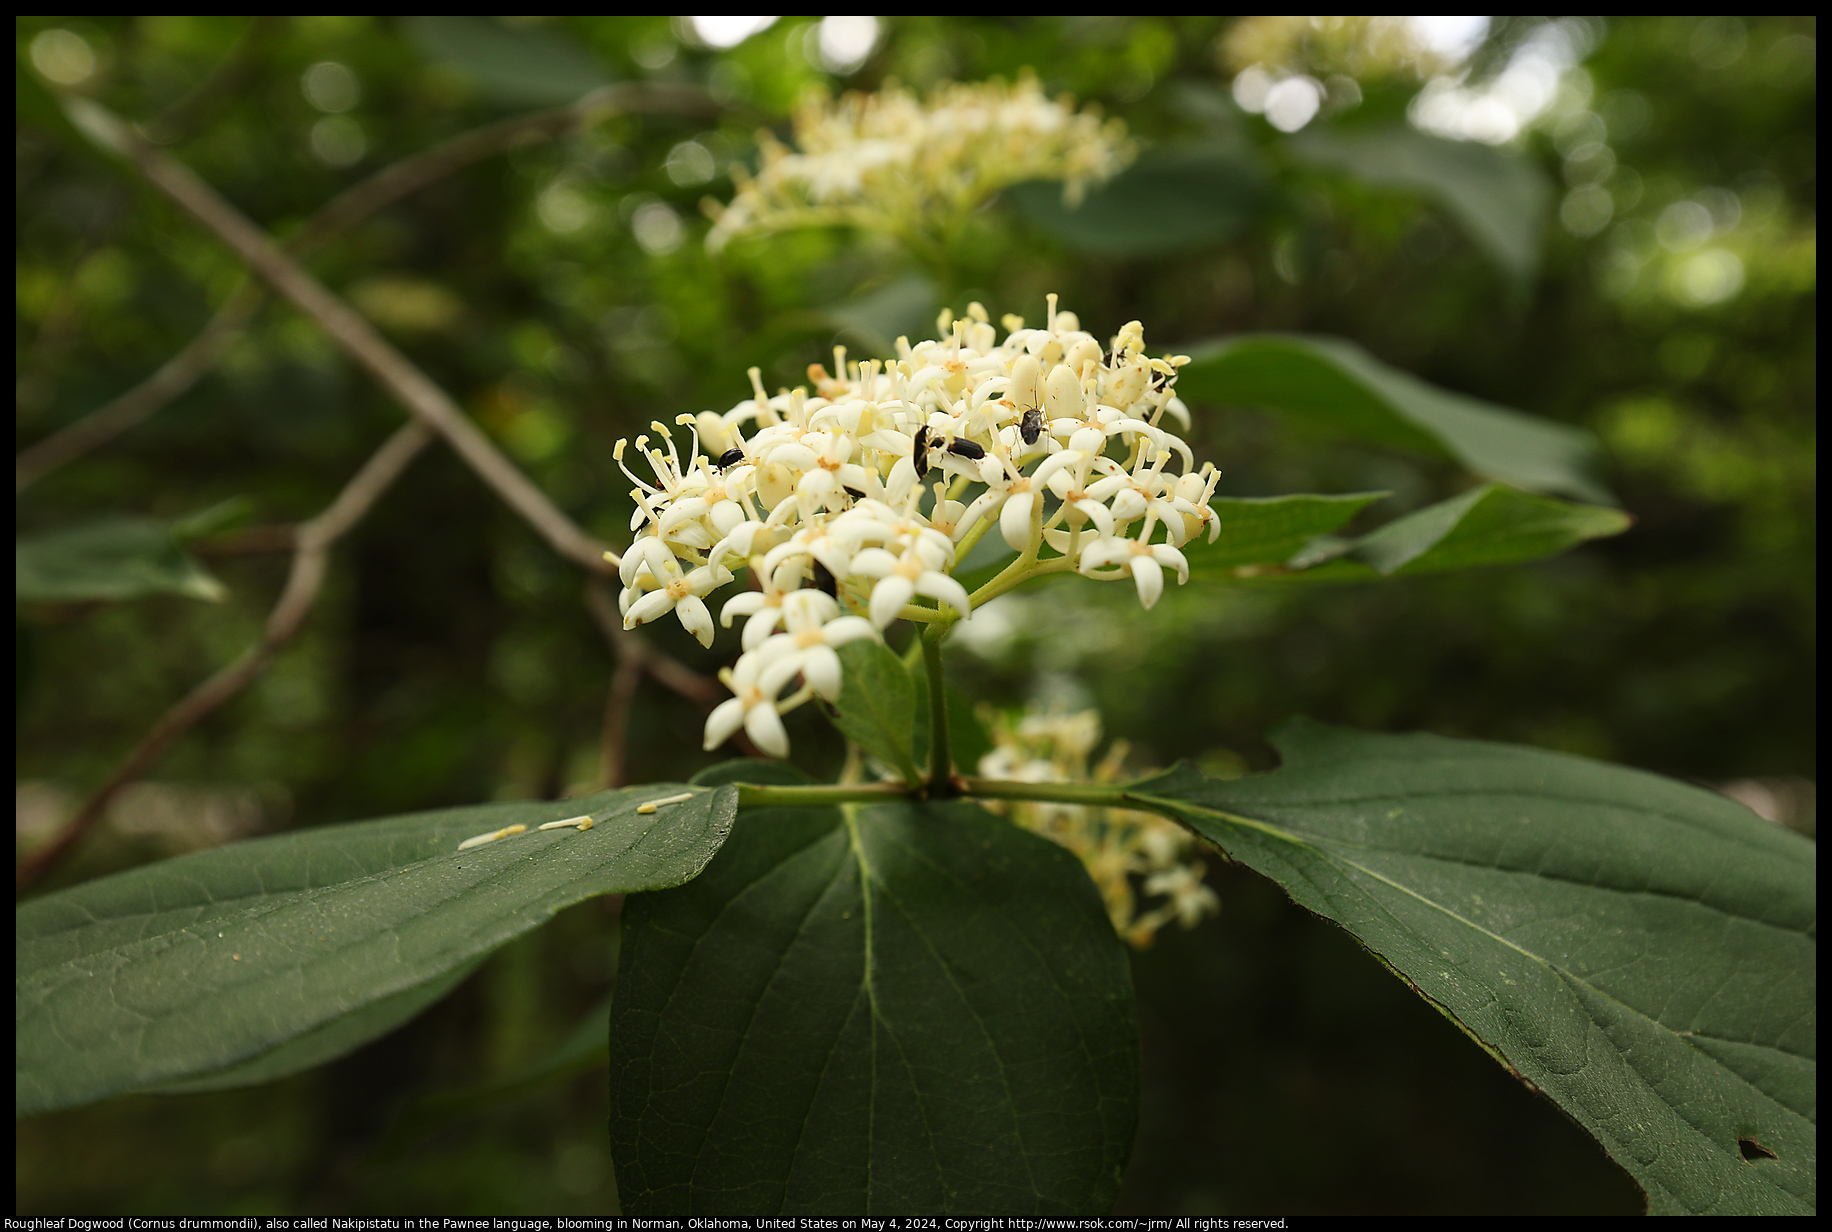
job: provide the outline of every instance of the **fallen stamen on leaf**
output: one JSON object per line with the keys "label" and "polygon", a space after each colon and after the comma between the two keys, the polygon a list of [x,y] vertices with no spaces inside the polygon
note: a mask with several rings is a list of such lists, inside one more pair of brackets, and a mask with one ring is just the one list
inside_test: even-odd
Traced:
{"label": "fallen stamen on leaf", "polygon": [[486,844],[507,837],[522,833],[527,830],[526,825],[518,823],[492,832],[472,837],[460,843],[457,849],[461,851]]}
{"label": "fallen stamen on leaf", "polygon": [[552,821],[541,825],[537,828],[542,831],[563,828],[575,827],[581,830],[590,829],[593,823],[589,815],[582,815],[570,818]]}
{"label": "fallen stamen on leaf", "polygon": [[650,814],[655,812],[659,806],[681,802],[692,798],[695,793],[691,792],[685,792],[672,796],[643,802],[637,806],[636,812],[640,814]]}

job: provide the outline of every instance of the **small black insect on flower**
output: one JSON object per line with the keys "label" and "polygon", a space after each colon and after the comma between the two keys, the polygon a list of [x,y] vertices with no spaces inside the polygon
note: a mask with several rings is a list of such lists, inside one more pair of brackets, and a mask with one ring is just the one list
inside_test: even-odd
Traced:
{"label": "small black insect on flower", "polygon": [[927,454],[930,442],[930,429],[925,425],[918,428],[914,436],[912,462],[918,482],[926,477],[928,470]]}
{"label": "small black insect on flower", "polygon": [[1042,432],[1042,413],[1040,407],[1027,409],[1023,413],[1019,427],[1019,432],[1022,439],[1027,446],[1036,444]]}

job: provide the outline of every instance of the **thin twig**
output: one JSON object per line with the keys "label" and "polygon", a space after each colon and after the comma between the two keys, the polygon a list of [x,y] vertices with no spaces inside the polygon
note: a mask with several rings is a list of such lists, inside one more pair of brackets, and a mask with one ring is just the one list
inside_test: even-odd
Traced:
{"label": "thin twig", "polygon": [[179,162],[133,134],[116,116],[89,100],[71,96],[64,103],[74,123],[102,147],[128,157],[146,177],[247,262],[284,297],[319,325],[413,414],[430,425],[489,486],[561,554],[595,574],[607,571],[607,547],[578,527],[485,436],[446,393],[378,333],[368,322],[304,271],[261,230]]}
{"label": "thin twig", "polygon": [[[607,692],[602,767],[606,787],[620,785],[627,761],[626,744],[630,713],[640,675],[646,673],[670,690],[696,703],[703,712],[709,712],[729,695],[721,684],[690,669],[651,644],[644,636],[623,627],[623,618],[603,579],[589,579],[586,589],[587,606],[612,649],[617,665]],[[762,756],[742,729],[732,739],[746,756]]]}
{"label": "thin twig", "polygon": [[43,875],[97,823],[118,793],[153,767],[176,740],[252,682],[275,656],[300,630],[322,587],[330,546],[354,526],[433,437],[432,430],[417,418],[402,426],[376,451],[323,512],[297,527],[291,569],[282,593],[269,615],[260,639],[167,710],[110,776],[61,827],[58,834],[19,863],[16,888],[23,890]]}
{"label": "thin twig", "polygon": [[[533,134],[557,138],[615,112],[669,112],[714,115],[718,106],[698,88],[660,83],[636,83],[600,88],[565,106],[514,117],[472,130],[384,167],[332,199],[284,244],[287,250],[301,259],[367,216],[475,162],[501,152]],[[181,396],[217,365],[265,300],[265,292],[257,281],[239,286],[190,343],[139,384],[21,452],[16,459],[16,492],[136,425]]]}

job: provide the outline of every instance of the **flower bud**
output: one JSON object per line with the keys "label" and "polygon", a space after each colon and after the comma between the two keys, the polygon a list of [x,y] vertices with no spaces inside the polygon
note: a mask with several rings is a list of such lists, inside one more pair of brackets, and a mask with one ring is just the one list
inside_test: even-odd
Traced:
{"label": "flower bud", "polygon": [[1044,400],[1048,419],[1085,419],[1087,408],[1080,381],[1074,372],[1066,365],[1059,365],[1051,370],[1044,386]]}

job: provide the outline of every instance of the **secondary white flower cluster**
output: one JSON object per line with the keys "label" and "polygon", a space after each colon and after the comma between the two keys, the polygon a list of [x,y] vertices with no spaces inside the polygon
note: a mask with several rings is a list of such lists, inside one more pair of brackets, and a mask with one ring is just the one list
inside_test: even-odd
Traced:
{"label": "secondary white flower cluster", "polygon": [[818,98],[799,109],[794,120],[796,152],[762,134],[763,163],[755,178],[741,179],[736,196],[719,214],[707,241],[715,250],[739,234],[829,223],[888,225],[894,230],[945,223],[965,215],[1002,187],[1030,179],[1062,179],[1068,201],[1078,201],[1087,183],[1112,177],[1135,152],[1119,120],[1103,121],[1093,109],[1076,112],[1071,99],[1046,99],[1034,77],[1026,76],[1013,85],[995,82],[943,85],[925,102],[895,85],[873,94],[847,94],[836,102]]}
{"label": "secondary white flower cluster", "polygon": [[[944,311],[938,325],[945,340],[897,343],[898,359],[849,365],[836,349],[836,375],[811,364],[810,386],[768,396],[752,368],[753,397],[724,414],[681,415],[692,436],[685,456],[659,422],[660,445],[641,435],[634,443],[653,471],[653,483],[634,474],[633,542],[621,559],[621,608],[628,628],[671,613],[707,647],[715,632],[706,597],[748,567],[755,586],[723,604],[721,624],[744,616],[741,657],[721,677],[735,694],[708,718],[704,743],[713,749],[742,727],[761,750],[786,757],[789,742],[779,716],[816,695],[837,701],[842,679],[836,646],[878,633],[899,617],[927,623],[963,620],[974,606],[1036,574],[1071,571],[1102,580],[1130,578],[1147,609],[1161,594],[1165,568],[1186,582],[1189,568],[1180,548],[1196,536],[1220,531],[1209,502],[1219,475],[1211,464],[1196,469],[1188,446],[1164,421],[1188,428],[1188,411],[1173,392],[1176,370],[1188,357],[1149,358],[1139,322],[1128,323],[1104,347],[1051,297],[1042,329],[1007,315],[1003,342],[977,302],[961,321]],[[994,525],[1017,557],[972,596],[952,574],[958,562]]]}
{"label": "secondary white flower cluster", "polygon": [[[1157,930],[1175,919],[1187,929],[1219,910],[1219,899],[1202,881],[1206,871],[1196,838],[1181,827],[1156,814],[1040,801],[981,801],[987,807],[1068,848],[1081,859],[1101,893],[1116,931],[1135,947],[1149,946]],[[1112,782],[1120,780],[1127,745],[1118,740],[1098,765],[1089,765],[1102,728],[1097,711],[1069,714],[1028,714],[994,724],[995,748],[980,760],[981,776],[1032,782]],[[1161,899],[1151,910],[1141,910],[1139,893]]]}

